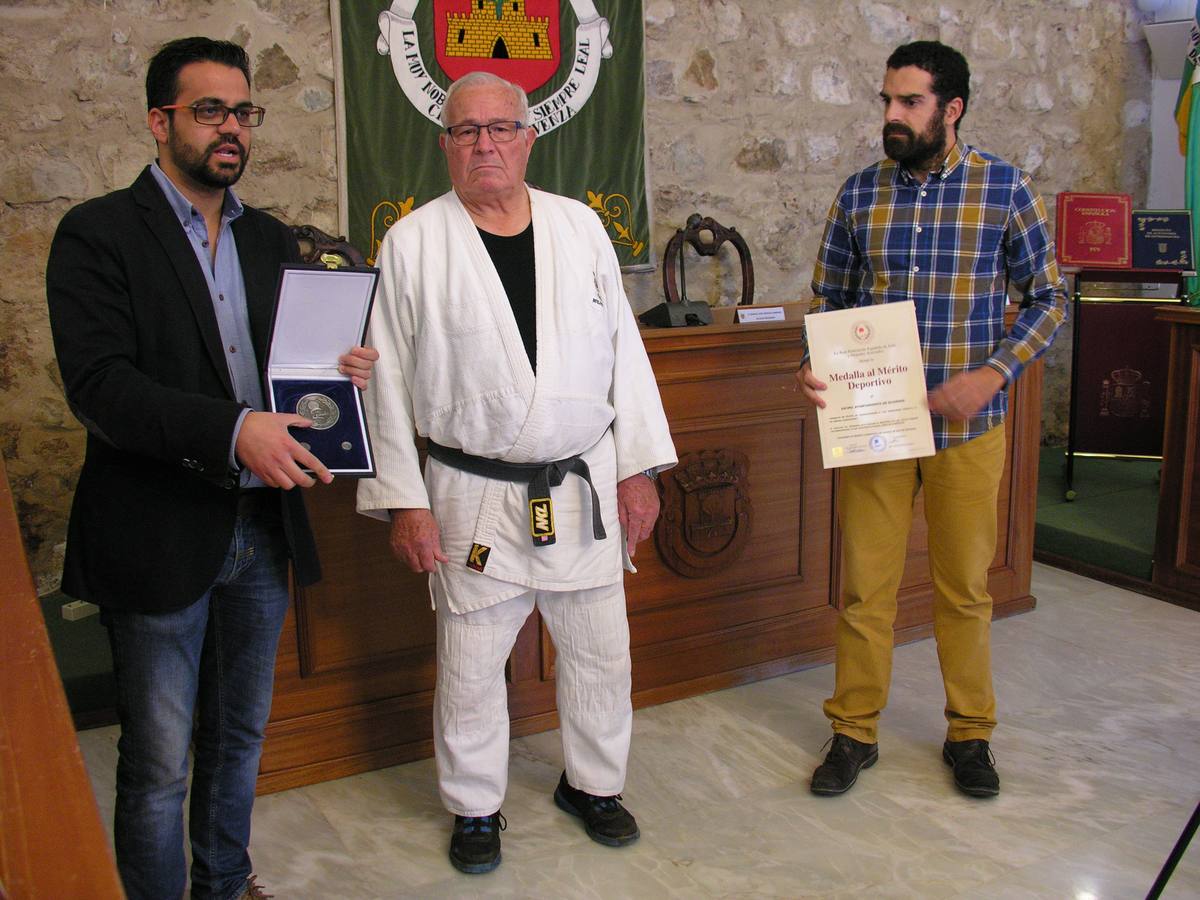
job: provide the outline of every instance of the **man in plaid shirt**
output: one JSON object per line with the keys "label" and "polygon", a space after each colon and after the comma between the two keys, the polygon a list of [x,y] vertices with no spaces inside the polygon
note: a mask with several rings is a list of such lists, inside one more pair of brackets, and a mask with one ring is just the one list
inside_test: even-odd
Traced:
{"label": "man in plaid shirt", "polygon": [[[991,680],[989,636],[992,605],[986,578],[996,545],[998,487],[1005,461],[1006,388],[1048,347],[1066,315],[1066,291],[1056,263],[1043,203],[1024,171],[961,142],[957,134],[969,100],[969,68],[961,53],[938,42],[921,41],[901,46],[889,57],[882,89],[884,160],[848,178],[830,209],[813,278],[813,312],[908,300],[915,303],[936,449],[932,457],[846,467],[840,471],[839,514],[845,558],[834,695],[823,706],[835,732],[829,754],[814,773],[810,789],[818,795],[839,795],[853,786],[860,770],[877,762],[877,725],[889,691],[897,591],[902,577],[915,494],[923,487],[934,598],[934,626],[946,695],[947,738],[942,751],[960,791],[975,797],[995,796],[1000,787],[988,741],[997,721]],[[818,407],[826,385],[814,376],[806,359],[797,375],[801,390]],[[1010,281],[1023,296],[1013,330],[1005,332],[1004,315]]]}

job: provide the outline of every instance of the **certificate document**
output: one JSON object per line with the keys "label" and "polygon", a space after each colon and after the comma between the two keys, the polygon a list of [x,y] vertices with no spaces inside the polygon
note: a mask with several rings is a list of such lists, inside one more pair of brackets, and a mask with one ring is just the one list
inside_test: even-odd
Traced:
{"label": "certificate document", "polygon": [[806,315],[805,320],[812,373],[828,387],[822,394],[827,406],[817,410],[823,465],[828,468],[934,455],[935,450],[914,303],[907,301],[866,306]]}

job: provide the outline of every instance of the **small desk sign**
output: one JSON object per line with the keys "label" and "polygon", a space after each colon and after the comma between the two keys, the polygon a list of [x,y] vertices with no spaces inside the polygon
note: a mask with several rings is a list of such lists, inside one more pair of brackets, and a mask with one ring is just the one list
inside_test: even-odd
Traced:
{"label": "small desk sign", "polygon": [[281,269],[266,370],[272,412],[296,413],[313,421],[310,428],[289,428],[290,433],[334,473],[366,478],[376,473],[360,392],[348,377],[338,372],[338,357],[364,342],[379,271],[369,267],[349,267],[332,270],[322,266],[284,265]]}
{"label": "small desk sign", "polygon": [[1191,214],[1189,210],[1133,210],[1133,268],[1179,271],[1193,270]]}
{"label": "small desk sign", "polygon": [[736,321],[741,324],[750,323],[785,321],[785,310],[781,305],[771,307],[736,307]]}

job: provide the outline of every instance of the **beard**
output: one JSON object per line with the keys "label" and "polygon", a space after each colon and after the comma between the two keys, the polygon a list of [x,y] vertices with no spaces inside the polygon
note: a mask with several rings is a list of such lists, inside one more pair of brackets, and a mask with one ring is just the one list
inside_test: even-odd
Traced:
{"label": "beard", "polygon": [[[202,151],[198,151],[192,146],[177,137],[176,131],[171,130],[168,141],[173,160],[180,171],[199,184],[209,188],[226,188],[232,186],[240,179],[248,160],[248,150],[236,138],[229,136],[219,137]],[[218,150],[227,147],[235,148],[239,154],[236,164],[216,159],[215,155]]]}
{"label": "beard", "polygon": [[923,133],[919,135],[907,126],[900,123],[888,123],[883,128],[883,142],[885,153],[892,160],[913,168],[927,168],[929,164],[935,162],[945,153],[946,133],[945,121],[940,108]]}

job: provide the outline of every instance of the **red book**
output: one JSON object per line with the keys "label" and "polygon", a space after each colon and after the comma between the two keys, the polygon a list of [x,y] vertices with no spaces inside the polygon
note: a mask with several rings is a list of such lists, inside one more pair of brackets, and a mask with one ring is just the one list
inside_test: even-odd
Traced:
{"label": "red book", "polygon": [[1085,268],[1130,268],[1132,264],[1132,247],[1131,234],[1132,208],[1130,195],[1062,192],[1057,195],[1056,245],[1058,262],[1065,266]]}

